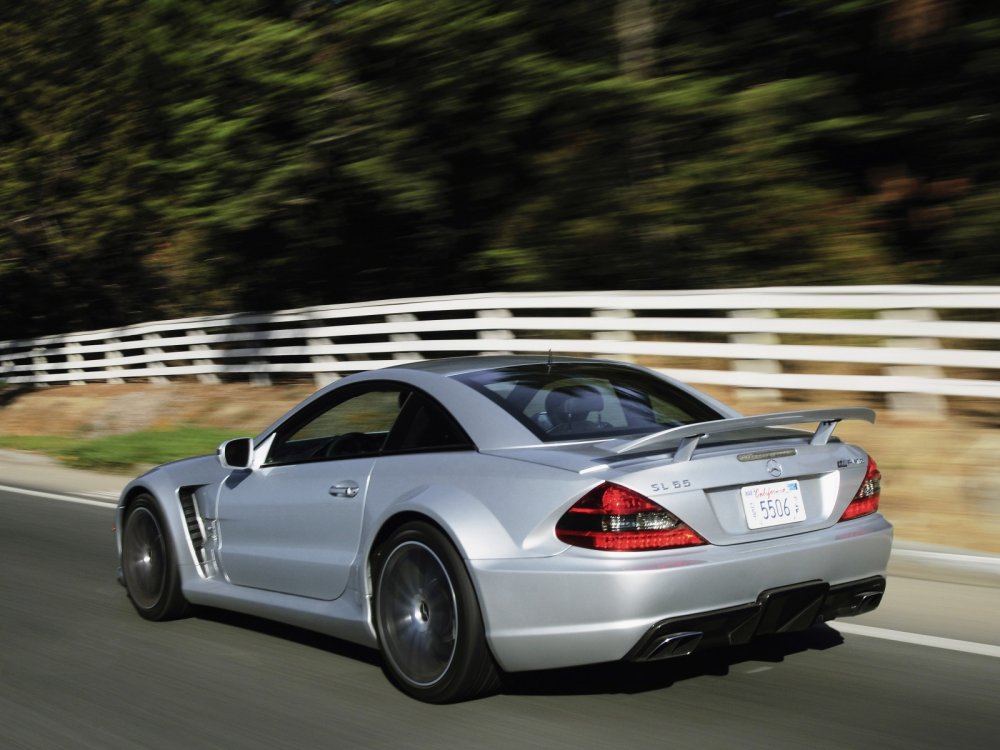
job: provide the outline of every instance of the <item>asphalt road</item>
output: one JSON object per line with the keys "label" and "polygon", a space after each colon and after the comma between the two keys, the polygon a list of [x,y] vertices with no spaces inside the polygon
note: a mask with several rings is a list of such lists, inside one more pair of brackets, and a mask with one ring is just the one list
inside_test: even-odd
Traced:
{"label": "asphalt road", "polygon": [[[0,490],[0,748],[269,748],[769,748],[997,748],[1000,742],[1000,588],[892,579],[884,609],[856,621],[881,637],[822,627],[803,635],[780,637],[749,647],[649,665],[616,665],[513,676],[503,694],[466,704],[436,707],[406,699],[384,679],[376,653],[292,628],[212,611],[174,623],[149,623],[137,617],[116,580],[110,507],[69,503],[51,498]],[[896,630],[950,639],[925,645],[894,641]]]}

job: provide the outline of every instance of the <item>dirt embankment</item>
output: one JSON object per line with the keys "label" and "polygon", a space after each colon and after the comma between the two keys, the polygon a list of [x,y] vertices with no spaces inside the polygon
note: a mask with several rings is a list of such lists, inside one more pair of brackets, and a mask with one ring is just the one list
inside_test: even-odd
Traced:
{"label": "dirt embankment", "polygon": [[148,384],[105,384],[101,383],[27,390],[0,400],[0,435],[52,435],[89,438],[190,425],[223,428],[254,435],[314,390],[310,385],[263,387],[244,384],[222,384],[214,385],[190,383]]}
{"label": "dirt embankment", "polygon": [[[863,446],[875,457],[883,474],[882,511],[895,524],[898,537],[911,541],[1000,553],[1000,431],[982,421],[956,416],[947,419],[897,415],[874,404],[879,414],[876,425],[850,421],[839,426],[837,436]],[[266,387],[237,384],[172,383],[168,384],[97,384],[0,393],[0,435],[59,435],[86,438],[151,429],[191,425],[230,429],[241,434],[254,435],[313,390],[309,383]],[[843,394],[795,395],[792,400],[769,402],[721,389],[708,389],[716,396],[748,414],[790,409],[854,404],[860,400]]]}

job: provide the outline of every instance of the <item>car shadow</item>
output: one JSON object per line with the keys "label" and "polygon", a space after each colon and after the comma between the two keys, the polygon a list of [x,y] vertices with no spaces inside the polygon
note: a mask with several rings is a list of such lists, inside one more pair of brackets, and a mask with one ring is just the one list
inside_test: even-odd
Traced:
{"label": "car shadow", "polygon": [[750,662],[781,663],[787,656],[808,651],[823,651],[843,644],[844,640],[838,631],[824,624],[802,632],[766,636],[745,645],[706,650],[689,656],[644,663],[620,662],[552,670],[512,673],[505,675],[503,693],[511,695],[562,695],[635,694],[663,689],[683,681],[708,676],[726,676],[735,665]]}
{"label": "car shadow", "polygon": [[[789,656],[809,651],[823,651],[843,644],[844,640],[838,631],[825,624],[800,632],[765,636],[745,645],[706,650],[690,656],[645,663],[617,662],[568,668],[504,674],[501,693],[506,695],[537,696],[621,694],[635,694],[665,689],[679,682],[709,676],[726,676],[735,665],[751,662],[779,663]],[[382,660],[377,650],[305,629],[249,615],[206,607],[196,607],[194,615],[200,619],[256,632],[382,668]]]}
{"label": "car shadow", "polygon": [[379,667],[383,664],[377,650],[317,632],[254,616],[231,611],[202,606],[194,607],[193,615],[199,619],[239,628],[334,654]]}

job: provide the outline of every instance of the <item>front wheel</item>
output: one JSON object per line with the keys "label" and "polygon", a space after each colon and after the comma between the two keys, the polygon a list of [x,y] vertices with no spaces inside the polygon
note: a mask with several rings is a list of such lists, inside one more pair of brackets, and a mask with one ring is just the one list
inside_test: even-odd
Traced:
{"label": "front wheel", "polygon": [[189,607],[181,590],[178,570],[171,546],[159,511],[152,497],[148,495],[140,495],[129,507],[123,524],[121,561],[123,578],[130,599],[140,615],[148,620],[167,620],[179,618],[187,614]]}
{"label": "front wheel", "polygon": [[486,644],[482,619],[475,593],[462,559],[448,539],[437,529],[425,523],[415,522],[404,525],[376,550],[373,561],[375,623],[386,669],[391,679],[410,696],[429,703],[447,703],[471,698],[495,691],[500,683],[498,670]]}

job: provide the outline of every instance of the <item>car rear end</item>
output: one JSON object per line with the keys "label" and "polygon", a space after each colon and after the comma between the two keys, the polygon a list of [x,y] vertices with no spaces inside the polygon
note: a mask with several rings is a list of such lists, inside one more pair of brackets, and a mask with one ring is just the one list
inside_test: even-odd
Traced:
{"label": "car rear end", "polygon": [[638,432],[621,423],[636,405],[608,406],[617,395],[636,390],[636,382],[604,380],[594,371],[585,373],[587,388],[602,393],[598,403],[591,392],[572,392],[569,373],[548,381],[536,371],[529,385],[542,391],[560,389],[576,399],[578,410],[601,411],[588,417],[595,432],[552,438],[550,413],[542,420],[532,413],[544,402],[551,411],[555,399],[517,395],[509,380],[490,397],[517,403],[526,424],[536,424],[543,443],[494,451],[508,458],[551,465],[576,475],[566,486],[586,486],[564,500],[549,519],[559,551],[545,558],[470,560],[477,581],[490,643],[502,668],[514,671],[627,659],[641,661],[685,655],[702,648],[741,644],[763,635],[804,630],[820,622],[873,610],[881,601],[892,537],[892,527],[878,512],[882,478],[875,462],[864,450],[833,438],[833,431],[842,419],[875,420],[867,409],[822,410],[743,417],[700,411],[682,399],[684,410],[664,418],[665,407],[656,404],[658,426]]}
{"label": "car rear end", "polygon": [[[480,582],[491,644],[502,667],[514,671],[625,659],[642,661],[687,655],[698,649],[741,644],[763,635],[803,630],[828,620],[865,613],[877,607],[885,589],[885,572],[892,541],[892,526],[877,512],[881,481],[875,462],[858,448],[839,443],[818,447],[784,437],[777,449],[769,439],[753,446],[705,446],[706,455],[678,464],[650,456],[604,467],[592,487],[569,504],[555,523],[554,534],[566,546],[560,554],[544,559],[470,561]],[[782,475],[775,479],[775,460],[761,455],[794,450],[778,459]]]}
{"label": "car rear end", "polygon": [[[654,456],[622,460],[609,467],[619,473],[572,506],[556,525],[557,536],[568,543],[587,548],[620,551],[658,550],[666,553],[687,549],[694,558],[702,546],[718,549],[703,577],[683,594],[685,612],[667,617],[651,626],[625,658],[647,660],[687,654],[697,648],[744,643],[761,635],[807,629],[818,622],[868,612],[878,606],[885,588],[885,570],[891,546],[891,526],[877,513],[882,478],[874,459],[852,445],[814,441],[802,433],[764,428],[742,432],[734,445],[731,438],[704,445],[696,459],[663,464]],[[679,575],[672,575],[669,588],[676,590]],[[700,560],[692,566],[701,569],[706,564]]]}

